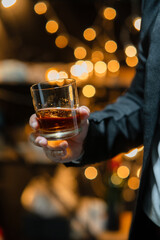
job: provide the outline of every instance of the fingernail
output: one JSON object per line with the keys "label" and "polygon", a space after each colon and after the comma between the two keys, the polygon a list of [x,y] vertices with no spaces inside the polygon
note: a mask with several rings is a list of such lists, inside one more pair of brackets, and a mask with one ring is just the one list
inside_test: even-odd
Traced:
{"label": "fingernail", "polygon": [[45,145],[46,144],[46,140],[45,139],[41,139],[37,142],[41,145]]}
{"label": "fingernail", "polygon": [[38,126],[37,122],[32,122],[31,125],[32,128],[37,128]]}

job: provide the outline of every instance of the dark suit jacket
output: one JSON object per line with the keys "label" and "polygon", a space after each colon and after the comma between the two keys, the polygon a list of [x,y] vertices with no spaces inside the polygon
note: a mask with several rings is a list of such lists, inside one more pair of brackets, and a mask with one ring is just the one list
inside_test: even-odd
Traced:
{"label": "dark suit jacket", "polygon": [[137,224],[144,221],[141,218],[141,214],[143,202],[143,198],[145,191],[147,177],[149,170],[150,158],[150,154],[152,147],[153,138],[157,127],[160,104],[160,0],[142,0],[142,24],[139,48],[139,63],[137,69],[136,74],[130,87],[126,94],[120,97],[117,102],[108,106],[103,111],[92,113],[89,119],[90,121],[89,131],[84,146],[85,152],[79,166],[107,159],[112,157],[118,153],[127,151],[132,148],[144,143],[144,156],[141,180],[135,213],[133,219],[129,239],[136,239]]}

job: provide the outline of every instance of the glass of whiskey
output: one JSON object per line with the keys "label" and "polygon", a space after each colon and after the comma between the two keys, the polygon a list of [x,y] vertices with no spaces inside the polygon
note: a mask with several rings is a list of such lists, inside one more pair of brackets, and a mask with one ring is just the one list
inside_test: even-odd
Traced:
{"label": "glass of whiskey", "polygon": [[49,140],[53,140],[64,139],[72,137],[76,135],[80,132],[81,128],[81,120],[79,110],[79,102],[77,89],[76,84],[76,80],[67,78],[65,79],[60,79],[49,82],[43,82],[32,85],[30,89],[34,107],[39,125],[39,134]]}

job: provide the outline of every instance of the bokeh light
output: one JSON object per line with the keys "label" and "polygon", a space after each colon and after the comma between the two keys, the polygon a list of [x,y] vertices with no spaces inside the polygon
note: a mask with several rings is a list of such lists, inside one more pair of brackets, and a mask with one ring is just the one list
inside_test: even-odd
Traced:
{"label": "bokeh light", "polygon": [[56,37],[58,38],[55,39],[55,43],[58,48],[65,48],[68,44],[68,38],[64,35],[60,35]]}
{"label": "bokeh light", "polygon": [[96,92],[96,90],[94,86],[92,85],[85,85],[82,90],[83,95],[86,97],[90,98],[94,96]]}
{"label": "bokeh light", "polygon": [[77,77],[82,80],[86,80],[84,79],[88,78],[88,74],[87,65],[86,61],[81,60],[77,61],[71,68],[70,71],[73,76]]}
{"label": "bokeh light", "polygon": [[59,27],[58,22],[54,20],[49,20],[46,24],[46,31],[52,34],[56,32],[57,32],[57,31]]}
{"label": "bokeh light", "polygon": [[12,6],[16,3],[16,0],[2,0],[2,2],[1,2],[3,6],[3,7],[8,8]]}
{"label": "bokeh light", "polygon": [[137,171],[137,174],[136,174],[139,179],[141,175],[141,173],[142,167],[139,167]]}
{"label": "bokeh light", "polygon": [[74,54],[77,59],[84,59],[86,57],[87,53],[86,49],[84,47],[80,46],[76,48],[75,47]]}
{"label": "bokeh light", "polygon": [[37,14],[41,15],[46,13],[47,9],[47,6],[45,2],[39,2],[34,5],[34,10]]}
{"label": "bokeh light", "polygon": [[82,68],[80,65],[76,65],[76,64],[72,66],[70,70],[71,74],[76,77],[78,77],[83,73]]}
{"label": "bokeh light", "polygon": [[133,20],[133,25],[137,31],[140,31],[141,27],[141,21],[142,21],[141,17],[138,17]]}
{"label": "bokeh light", "polygon": [[92,180],[96,178],[98,174],[98,172],[96,168],[94,167],[87,167],[85,170],[84,174],[87,179]]}
{"label": "bokeh light", "polygon": [[105,50],[109,53],[114,53],[117,49],[117,43],[116,42],[112,40],[108,40],[105,44]]}
{"label": "bokeh light", "polygon": [[103,14],[105,19],[109,20],[113,20],[116,16],[116,10],[114,8],[108,7],[106,9],[105,7]]}
{"label": "bokeh light", "polygon": [[88,73],[92,72],[93,70],[93,63],[91,61],[87,60],[85,62],[86,64]]}
{"label": "bokeh light", "polygon": [[47,70],[45,76],[46,76],[46,80],[48,81],[52,81],[58,79],[59,77],[58,71],[53,68],[51,68]]}
{"label": "bokeh light", "polygon": [[130,189],[137,190],[139,187],[140,182],[139,178],[135,177],[130,177],[128,181],[128,185]]}
{"label": "bokeh light", "polygon": [[138,148],[136,148],[132,150],[125,154],[124,155],[124,156],[132,159],[133,158],[137,155],[138,152]]}
{"label": "bokeh light", "polygon": [[83,33],[84,38],[88,41],[91,41],[95,39],[96,35],[96,31],[92,28],[87,28]]}
{"label": "bokeh light", "polygon": [[57,74],[59,74],[59,78],[68,78],[68,74],[64,71],[61,71]]}
{"label": "bokeh light", "polygon": [[117,186],[121,184],[123,180],[115,173],[113,173],[111,177],[111,180],[112,184],[117,185]]}
{"label": "bokeh light", "polygon": [[138,57],[136,56],[132,56],[134,57],[126,57],[126,64],[130,67],[135,67],[138,63]]}
{"label": "bokeh light", "polygon": [[102,51],[98,50],[96,50],[92,52],[92,56],[91,57],[93,63],[94,61],[94,63],[98,61],[102,61],[104,59],[104,55]]}
{"label": "bokeh light", "polygon": [[106,72],[107,70],[107,64],[106,63],[102,61],[99,61],[95,63],[94,68],[95,72],[99,74],[102,74]]}
{"label": "bokeh light", "polygon": [[119,70],[120,66],[119,62],[116,60],[110,60],[108,63],[108,70],[113,73],[117,72]]}
{"label": "bokeh light", "polygon": [[130,169],[126,166],[120,166],[117,170],[117,174],[120,178],[124,179],[128,177],[130,173]]}
{"label": "bokeh light", "polygon": [[134,57],[137,53],[137,51],[136,47],[132,45],[128,45],[125,49],[125,54],[129,57]]}

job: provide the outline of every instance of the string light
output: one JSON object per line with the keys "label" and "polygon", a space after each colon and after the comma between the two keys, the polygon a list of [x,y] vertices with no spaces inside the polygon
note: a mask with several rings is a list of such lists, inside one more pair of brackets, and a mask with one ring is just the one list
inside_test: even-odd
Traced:
{"label": "string light", "polygon": [[137,31],[140,31],[141,27],[141,21],[142,21],[141,17],[138,17],[133,20],[133,25]]}
{"label": "string light", "polygon": [[46,24],[46,31],[52,34],[56,32],[57,32],[57,31],[59,27],[58,23],[56,22],[58,21],[53,20],[49,20]]}
{"label": "string light", "polygon": [[82,90],[83,95],[86,97],[90,98],[94,96],[96,92],[96,90],[94,86],[92,85],[85,85]]}
{"label": "string light", "polygon": [[113,20],[116,16],[116,10],[114,8],[108,7],[106,9],[105,7],[103,14],[105,19],[109,20]]}
{"label": "string light", "polygon": [[75,48],[74,53],[74,54],[77,59],[84,59],[86,57],[87,53],[86,49],[85,48],[80,46],[80,47]]}
{"label": "string light", "polygon": [[61,48],[65,48],[68,44],[68,38],[67,37],[63,35],[59,35],[55,40],[55,43],[57,47]]}
{"label": "string light", "polygon": [[45,2],[39,2],[35,4],[34,7],[34,11],[39,15],[45,14],[47,11],[47,6]]}
{"label": "string light", "polygon": [[98,174],[98,172],[96,168],[94,167],[87,167],[85,170],[84,174],[87,179],[92,180],[96,178]]}
{"label": "string light", "polygon": [[92,28],[87,28],[83,33],[84,38],[88,41],[93,41],[95,39],[96,35],[96,31]]}
{"label": "string light", "polygon": [[108,40],[105,44],[105,50],[109,53],[114,53],[117,49],[117,43],[116,42],[112,40]]}
{"label": "string light", "polygon": [[12,6],[16,3],[16,0],[2,0],[2,2],[1,2],[3,6],[3,7],[8,8]]}

